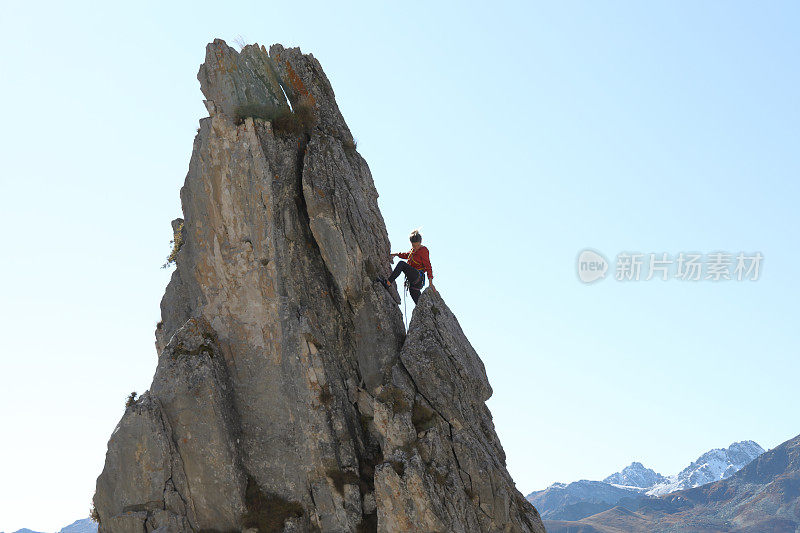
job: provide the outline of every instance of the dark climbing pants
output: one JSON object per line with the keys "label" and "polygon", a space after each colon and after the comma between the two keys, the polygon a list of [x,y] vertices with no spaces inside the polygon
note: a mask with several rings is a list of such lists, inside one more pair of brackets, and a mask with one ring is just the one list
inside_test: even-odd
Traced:
{"label": "dark climbing pants", "polygon": [[419,298],[425,282],[425,273],[412,267],[407,262],[400,260],[389,279],[390,282],[394,281],[399,276],[401,272],[405,274],[409,287],[409,291],[414,302],[416,304]]}

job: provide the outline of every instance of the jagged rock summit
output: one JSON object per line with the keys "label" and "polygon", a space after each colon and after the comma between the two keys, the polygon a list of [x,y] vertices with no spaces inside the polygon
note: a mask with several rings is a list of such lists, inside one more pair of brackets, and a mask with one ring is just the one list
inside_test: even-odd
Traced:
{"label": "jagged rock summit", "polygon": [[150,390],[130,403],[112,435],[94,499],[101,532],[276,531],[545,532],[538,514],[514,487],[486,402],[492,392],[481,361],[439,293],[424,292],[406,334],[399,309],[373,279],[389,272],[389,243],[369,168],[357,151],[319,61],[296,48],[247,46],[238,52],[217,39],[209,45],[198,76],[210,116],[201,120],[181,198],[184,218],[176,220],[176,267],[161,303],[162,320],[155,331],[158,363]]}

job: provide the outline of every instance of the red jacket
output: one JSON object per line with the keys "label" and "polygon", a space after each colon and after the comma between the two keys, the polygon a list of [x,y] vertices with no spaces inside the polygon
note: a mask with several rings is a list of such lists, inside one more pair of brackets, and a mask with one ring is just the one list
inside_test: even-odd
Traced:
{"label": "red jacket", "polygon": [[406,259],[409,265],[418,270],[424,270],[427,274],[429,280],[433,278],[432,271],[432,267],[429,258],[429,250],[424,246],[420,246],[417,250],[406,253],[399,253],[398,256],[402,259]]}

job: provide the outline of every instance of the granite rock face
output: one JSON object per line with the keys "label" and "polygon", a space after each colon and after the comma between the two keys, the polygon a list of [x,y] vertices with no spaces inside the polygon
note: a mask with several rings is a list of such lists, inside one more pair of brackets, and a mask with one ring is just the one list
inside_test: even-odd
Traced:
{"label": "granite rock face", "polygon": [[537,512],[515,488],[485,402],[492,393],[481,362],[439,294],[424,292],[406,334],[399,309],[373,278],[390,270],[389,243],[369,168],[356,149],[319,61],[295,48],[248,46],[238,53],[218,39],[209,45],[198,76],[210,116],[202,119],[181,197],[184,217],[172,225],[181,232],[176,267],[161,303],[162,320],[155,333],[159,360],[150,390],[129,406],[112,435],[94,499],[101,532],[276,531],[464,531],[545,531]]}

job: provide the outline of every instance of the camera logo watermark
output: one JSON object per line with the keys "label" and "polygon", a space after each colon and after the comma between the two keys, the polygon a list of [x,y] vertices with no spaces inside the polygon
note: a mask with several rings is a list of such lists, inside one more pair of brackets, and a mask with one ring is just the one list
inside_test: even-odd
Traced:
{"label": "camera logo watermark", "polygon": [[[656,253],[620,252],[616,257],[614,268],[614,278],[618,281],[635,281],[657,279],[664,281],[672,279],[683,281],[724,281],[729,280],[742,281],[746,280],[753,281],[758,280],[762,270],[763,255],[759,252],[748,254],[741,252],[737,254],[725,252],[715,252],[706,254],[689,252],[680,252],[674,256],[667,253]],[[578,278],[584,283],[592,283],[605,278],[610,266],[606,258],[600,253],[591,249],[585,249],[579,253],[577,263]]]}

